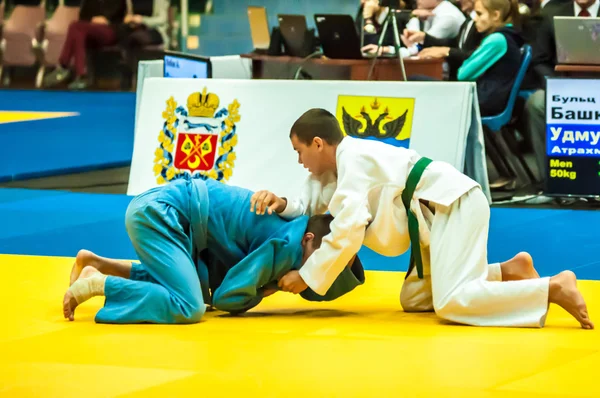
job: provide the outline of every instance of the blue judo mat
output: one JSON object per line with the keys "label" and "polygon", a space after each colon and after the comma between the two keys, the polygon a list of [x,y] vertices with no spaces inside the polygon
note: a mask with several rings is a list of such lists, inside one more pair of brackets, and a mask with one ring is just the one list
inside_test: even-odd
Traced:
{"label": "blue judo mat", "polygon": [[44,91],[0,90],[0,113],[9,114],[13,111],[24,112],[61,112],[78,113],[75,116],[6,123],[0,124],[0,138],[3,143],[4,152],[0,164],[0,182],[10,181],[67,174],[130,165],[133,151],[135,106],[135,93],[72,92]]}
{"label": "blue judo mat", "polygon": [[[84,248],[94,251],[102,256],[134,260],[136,256],[125,231],[124,216],[131,197],[124,195],[91,194],[17,189],[0,189],[0,218],[2,225],[0,232],[0,254],[14,254],[74,257],[79,249]],[[488,249],[490,262],[502,261],[510,258],[520,251],[528,251],[533,255],[536,267],[542,276],[549,276],[565,269],[574,270],[580,278],[600,280],[600,241],[596,234],[596,226],[600,224],[600,211],[493,208]],[[408,255],[392,258],[382,257],[363,247],[359,254],[366,268],[372,270],[406,271],[408,262]]]}

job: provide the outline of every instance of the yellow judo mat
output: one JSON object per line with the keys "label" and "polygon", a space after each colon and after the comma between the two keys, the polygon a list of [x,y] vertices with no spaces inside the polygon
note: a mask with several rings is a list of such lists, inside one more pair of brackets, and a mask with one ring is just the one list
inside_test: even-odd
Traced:
{"label": "yellow judo mat", "polygon": [[[201,324],[182,326],[145,325],[100,325],[93,322],[94,315],[104,302],[99,298],[88,301],[76,310],[74,323],[63,320],[61,306],[73,258],[0,255],[0,308],[3,319],[0,331],[0,397],[180,397],[184,396],[251,397],[540,397],[600,397],[600,335],[598,331],[581,330],[576,321],[560,308],[551,307],[546,329],[475,328],[444,323],[432,314],[407,314],[402,311],[398,297],[404,273],[368,272],[366,283],[345,297],[330,303],[309,303],[294,295],[279,293],[269,297],[258,307],[241,317],[232,317],[220,312],[208,312]],[[580,282],[592,319],[600,326],[600,282]]]}

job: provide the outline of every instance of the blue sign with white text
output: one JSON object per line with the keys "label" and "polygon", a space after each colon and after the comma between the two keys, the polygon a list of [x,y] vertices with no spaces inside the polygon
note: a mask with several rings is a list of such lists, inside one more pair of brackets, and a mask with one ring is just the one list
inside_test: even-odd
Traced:
{"label": "blue sign with white text", "polygon": [[547,125],[546,140],[546,154],[549,156],[583,156],[600,157],[600,125],[566,124],[554,124],[552,125]]}

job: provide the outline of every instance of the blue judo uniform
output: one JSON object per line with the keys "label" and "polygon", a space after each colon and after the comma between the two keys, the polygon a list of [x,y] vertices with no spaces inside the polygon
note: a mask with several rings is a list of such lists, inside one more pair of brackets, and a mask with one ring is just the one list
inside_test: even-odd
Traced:
{"label": "blue judo uniform", "polygon": [[[165,186],[152,189],[134,198],[127,209],[126,228],[141,264],[133,263],[130,279],[108,276],[105,283],[105,306],[96,314],[96,323],[195,323],[201,319],[208,304],[220,310],[236,313],[247,311],[262,301],[264,288],[277,287],[277,280],[289,271],[300,268],[303,254],[301,243],[308,221],[307,215],[287,222],[276,215],[260,216],[250,212],[251,191],[219,183],[213,180],[192,179],[175,181]],[[358,260],[351,268],[345,268],[324,297],[308,289],[300,294],[306,299],[313,301],[329,301],[347,293],[364,282],[364,272]]]}

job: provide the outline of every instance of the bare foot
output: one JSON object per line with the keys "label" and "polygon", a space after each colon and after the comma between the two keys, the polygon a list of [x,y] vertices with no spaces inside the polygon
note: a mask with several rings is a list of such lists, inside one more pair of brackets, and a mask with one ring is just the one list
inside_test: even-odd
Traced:
{"label": "bare foot", "polygon": [[550,279],[549,301],[560,306],[576,318],[584,329],[593,329],[594,326],[589,317],[585,301],[580,291],[578,290],[576,277],[574,273],[570,271],[564,271]]}
{"label": "bare foot", "polygon": [[65,319],[69,319],[69,321],[74,321],[74,311],[78,304],[72,293],[68,290],[67,291],[63,299],[63,314]]}
{"label": "bare foot", "polygon": [[[64,296],[63,301],[63,314],[65,318],[71,321],[75,320],[74,319],[74,313],[76,308],[79,304],[75,298],[71,290],[67,290]],[[79,275],[79,279],[89,278],[94,274],[100,272],[91,266],[85,266]]]}
{"label": "bare foot", "polygon": [[535,279],[539,278],[539,275],[535,269],[533,264],[533,260],[530,254],[526,252],[519,253],[513,258],[501,264],[502,281],[512,281],[530,279]]}
{"label": "bare foot", "polygon": [[98,256],[92,252],[87,250],[80,250],[77,255],[75,262],[73,265],[70,277],[70,281],[69,286],[71,286],[79,277],[82,271],[86,266],[90,266],[94,267],[95,263],[97,262]]}

